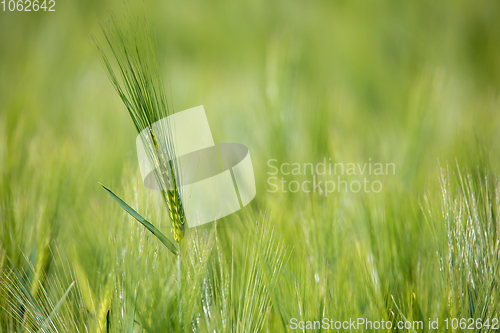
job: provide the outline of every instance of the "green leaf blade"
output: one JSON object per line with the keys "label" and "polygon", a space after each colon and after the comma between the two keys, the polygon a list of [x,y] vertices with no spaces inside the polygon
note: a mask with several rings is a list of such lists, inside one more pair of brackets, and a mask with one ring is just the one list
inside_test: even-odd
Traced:
{"label": "green leaf blade", "polygon": [[76,282],[74,280],[67,289],[63,296],[60,299],[48,317],[44,320],[43,324],[37,332],[44,332],[45,328],[47,328],[59,310],[61,308],[64,301],[67,297],[70,291]]}
{"label": "green leaf blade", "polygon": [[165,235],[152,224],[143,217],[114,193],[103,185],[104,184],[99,183],[111,196],[123,209],[138,221],[164,244],[174,255],[178,255],[176,247]]}
{"label": "green leaf blade", "polygon": [[139,283],[138,283],[135,290],[134,303],[130,313],[128,326],[127,331],[127,333],[133,333],[134,329],[135,314],[136,310],[137,301],[138,293],[138,289]]}

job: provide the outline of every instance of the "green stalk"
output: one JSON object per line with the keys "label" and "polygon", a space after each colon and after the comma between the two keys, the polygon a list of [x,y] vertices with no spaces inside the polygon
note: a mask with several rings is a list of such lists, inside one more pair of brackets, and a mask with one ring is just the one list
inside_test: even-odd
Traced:
{"label": "green stalk", "polygon": [[177,244],[178,248],[177,263],[177,277],[178,297],[179,317],[179,330],[183,329],[182,328],[182,310],[181,289],[181,257],[180,244]]}

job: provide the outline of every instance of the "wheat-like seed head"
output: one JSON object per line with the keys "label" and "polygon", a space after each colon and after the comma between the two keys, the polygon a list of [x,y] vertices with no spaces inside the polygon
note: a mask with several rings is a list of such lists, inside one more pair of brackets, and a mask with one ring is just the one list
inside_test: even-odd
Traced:
{"label": "wheat-like seed head", "polygon": [[[156,57],[157,50],[147,23],[139,20],[122,24],[112,18],[107,24],[102,26],[107,44],[116,63],[114,69],[106,53],[94,39],[94,43],[98,51],[109,78],[126,107],[142,140],[149,162],[155,169],[154,173],[166,204],[171,222],[171,230],[176,242],[180,242],[184,235],[185,223],[185,216],[181,201],[180,184],[180,174],[176,160],[175,150],[170,129],[165,125],[156,123],[172,114],[169,108]],[[153,123],[158,125],[153,132]],[[148,127],[149,131],[143,132]]]}

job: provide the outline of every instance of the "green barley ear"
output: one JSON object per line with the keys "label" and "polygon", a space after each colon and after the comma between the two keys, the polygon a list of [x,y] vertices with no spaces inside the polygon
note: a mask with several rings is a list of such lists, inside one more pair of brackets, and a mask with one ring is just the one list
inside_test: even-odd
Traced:
{"label": "green barley ear", "polygon": [[125,23],[118,22],[113,16],[105,25],[101,25],[106,43],[109,49],[106,53],[93,36],[93,40],[107,74],[116,91],[125,105],[132,120],[142,140],[150,165],[154,166],[156,179],[161,188],[162,195],[168,210],[171,221],[171,228],[175,241],[179,244],[183,237],[185,228],[185,216],[181,201],[181,196],[179,184],[180,176],[175,158],[175,150],[169,128],[163,128],[164,125],[156,126],[154,132],[152,124],[172,114],[169,108],[164,86],[156,57],[157,51],[148,23],[144,20],[129,21]]}
{"label": "green barley ear", "polygon": [[180,198],[180,194],[175,185],[175,180],[173,180],[174,186],[174,190],[162,191],[163,197],[168,197],[163,199],[167,204],[169,215],[171,222],[171,230],[175,240],[179,244],[184,235],[185,225],[185,217],[184,212]]}

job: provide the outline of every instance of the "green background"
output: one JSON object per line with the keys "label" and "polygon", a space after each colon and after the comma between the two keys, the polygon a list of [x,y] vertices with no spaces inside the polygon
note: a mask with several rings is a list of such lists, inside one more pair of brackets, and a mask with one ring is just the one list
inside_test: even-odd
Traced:
{"label": "green background", "polygon": [[[56,1],[55,12],[0,12],[0,234],[1,304],[0,331],[15,331],[18,325],[36,329],[44,324],[31,311],[22,311],[19,325],[10,316],[30,294],[38,302],[53,330],[86,331],[124,331],[128,325],[137,282],[141,280],[135,315],[137,331],[193,331],[192,321],[200,314],[199,331],[285,331],[290,319],[353,318],[426,320],[431,317],[485,318],[498,312],[499,253],[498,180],[500,149],[500,4],[493,1],[235,1],[152,1],[126,5],[121,1]],[[161,62],[175,112],[203,104],[216,142],[238,142],[250,147],[258,194],[250,206],[218,222],[217,243],[209,226],[189,231],[184,244],[185,258],[209,258],[199,266],[185,259],[181,302],[176,283],[176,259],[139,225],[126,216],[97,183],[103,182],[171,237],[164,206],[141,183],[135,152],[136,132],[123,105],[108,80],[90,38],[103,38],[99,25],[112,15],[121,16],[128,12],[147,17],[154,27]],[[336,193],[325,197],[317,193],[269,193],[267,160],[316,164],[325,158],[342,163],[396,163],[396,174],[380,178],[384,186],[382,193]],[[53,311],[71,281],[78,283],[57,311]],[[226,283],[231,288],[229,300],[222,302]],[[262,262],[253,272],[242,263]],[[12,267],[17,270],[27,286],[23,288]],[[266,267],[283,267],[266,275]],[[180,307],[183,317],[180,324],[177,315]]]}

